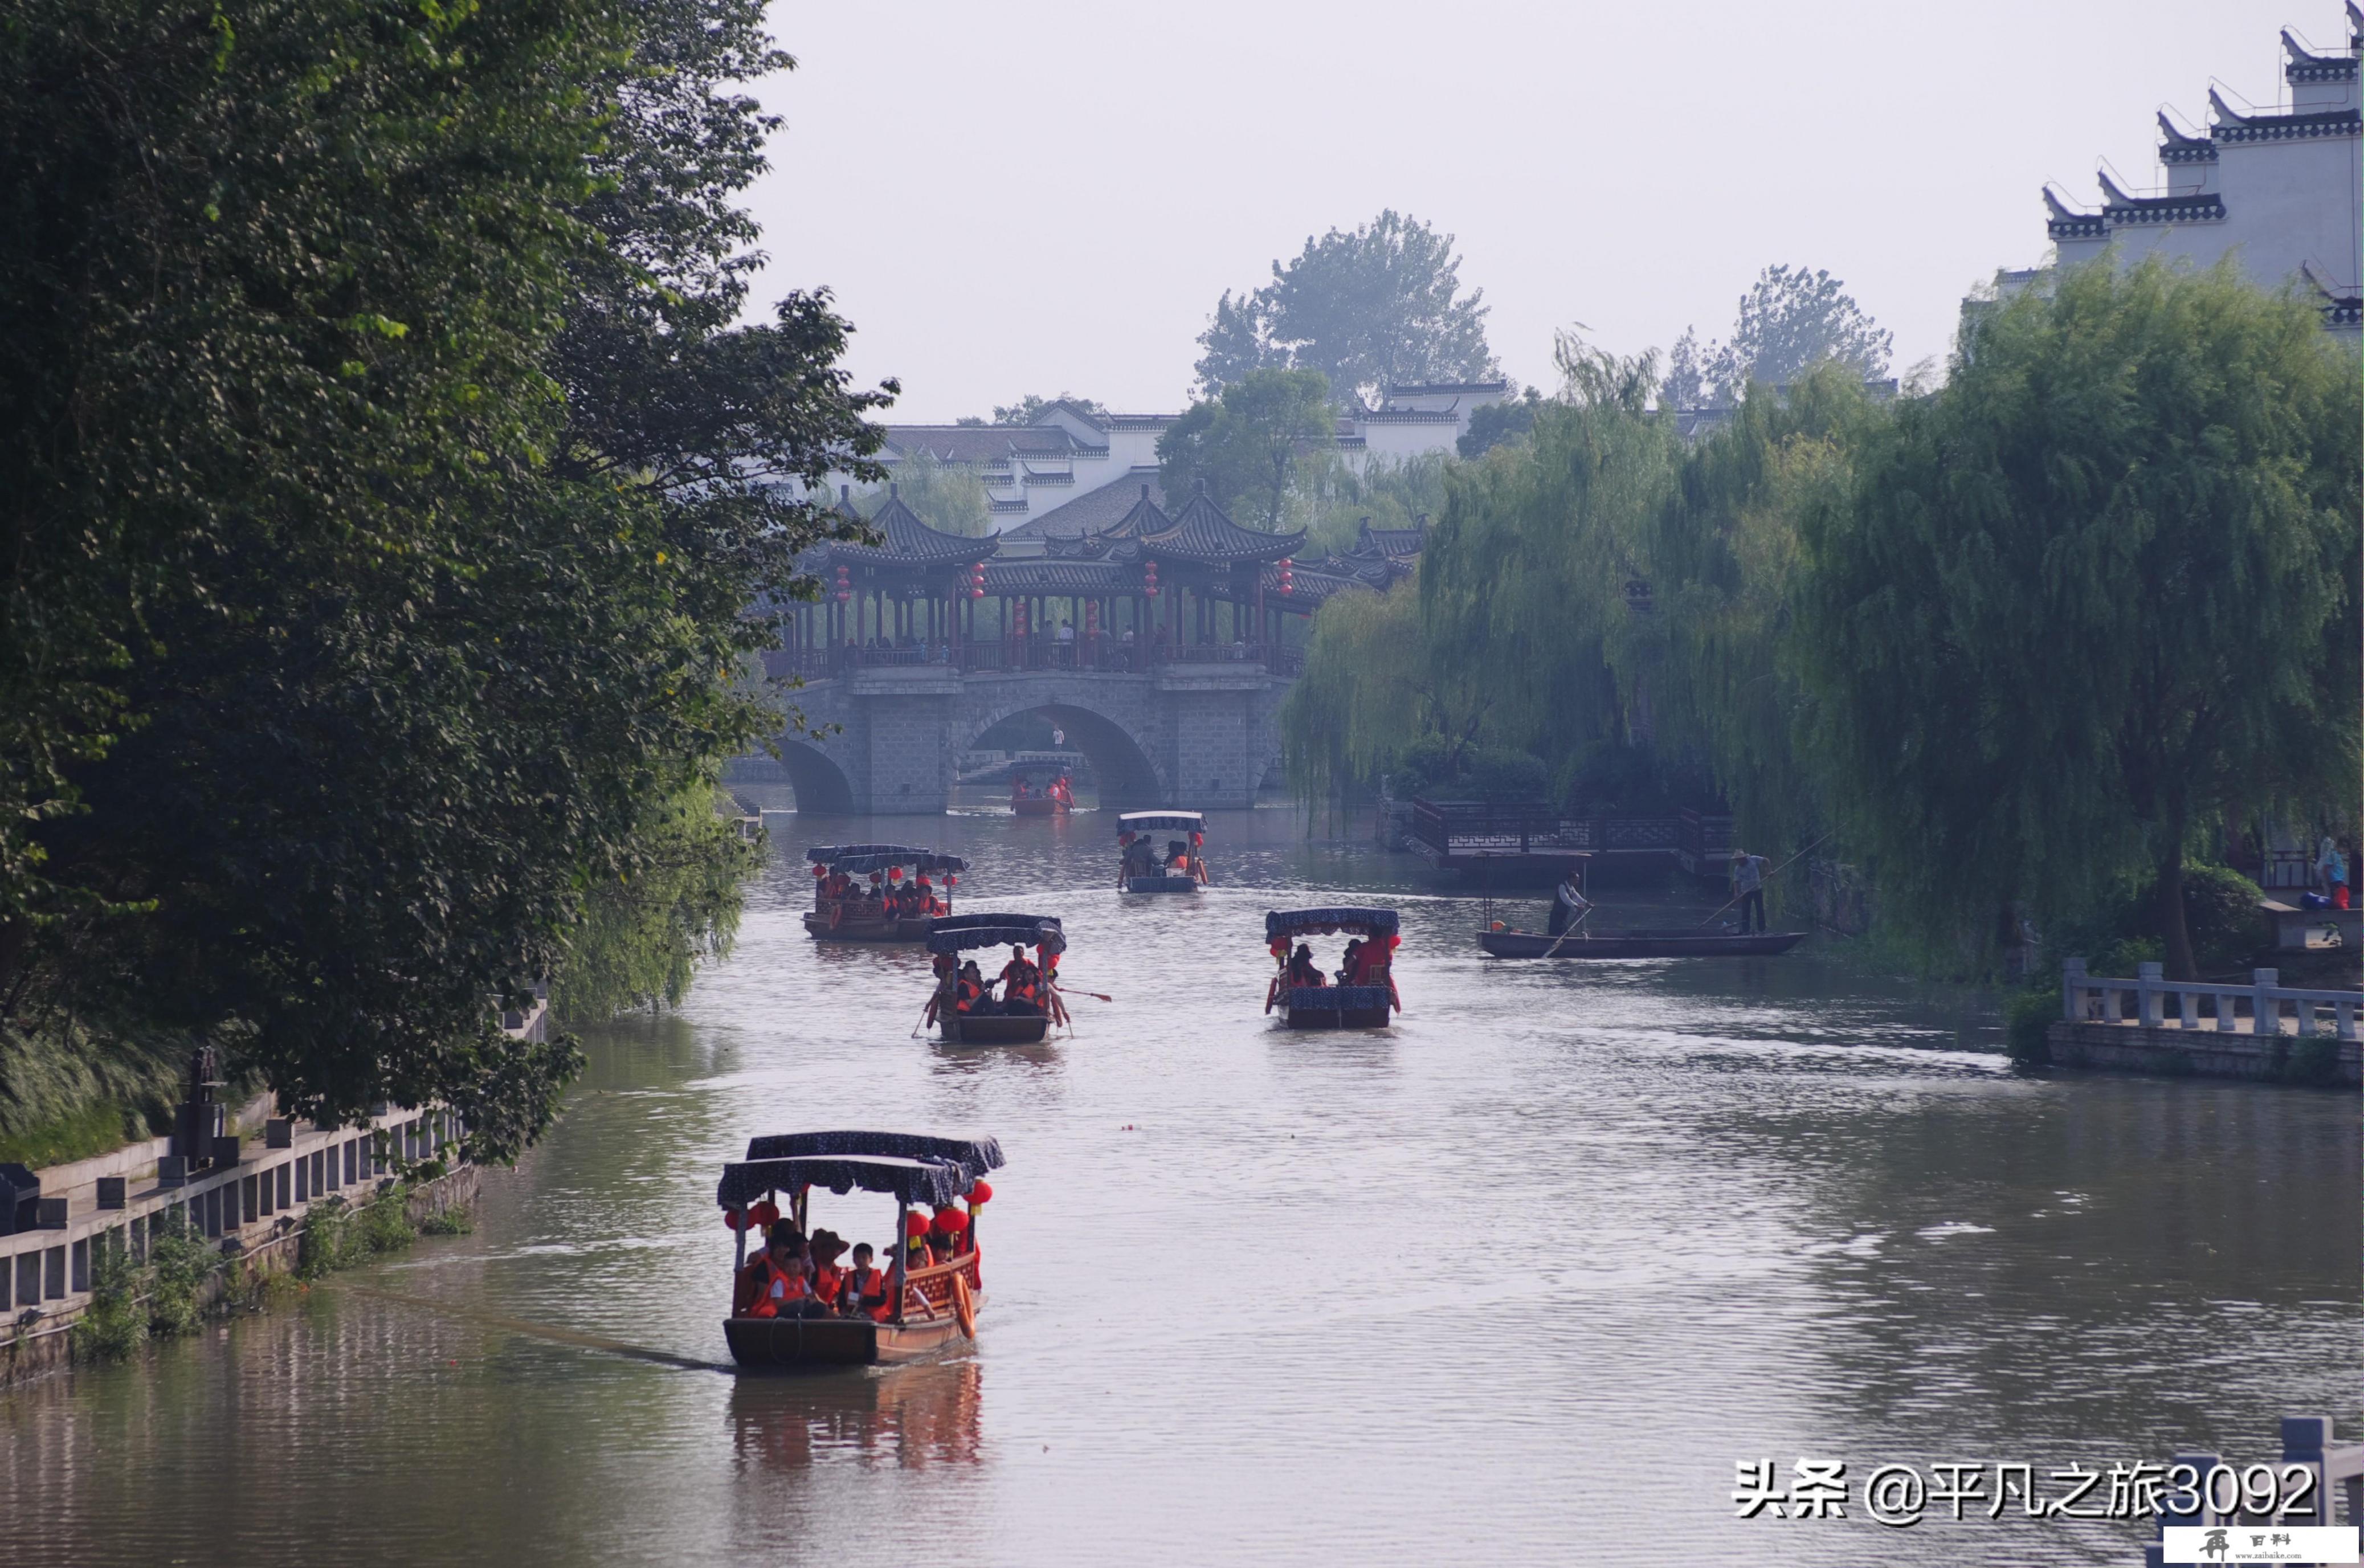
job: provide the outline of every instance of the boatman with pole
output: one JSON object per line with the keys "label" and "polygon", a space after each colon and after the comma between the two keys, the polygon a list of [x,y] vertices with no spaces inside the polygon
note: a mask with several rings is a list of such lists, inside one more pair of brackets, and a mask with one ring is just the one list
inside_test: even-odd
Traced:
{"label": "boatman with pole", "polygon": [[1767,927],[1763,891],[1766,863],[1765,858],[1749,854],[1739,847],[1734,847],[1731,860],[1731,884],[1734,899],[1738,903],[1742,933],[1766,930]]}
{"label": "boatman with pole", "polygon": [[1563,936],[1582,920],[1592,906],[1578,887],[1578,872],[1572,864],[1556,889],[1546,934],[1556,938]]}

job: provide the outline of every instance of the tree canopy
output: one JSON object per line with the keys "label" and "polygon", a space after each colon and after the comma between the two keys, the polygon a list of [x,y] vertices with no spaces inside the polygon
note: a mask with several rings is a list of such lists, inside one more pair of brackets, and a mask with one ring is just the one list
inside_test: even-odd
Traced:
{"label": "tree canopy", "polygon": [[2327,343],[2314,311],[2244,285],[2229,262],[2203,274],[2083,266],[1996,306],[1965,335],[1946,389],[1876,428],[1857,454],[1851,482],[1801,513],[1812,568],[1800,599],[1816,752],[1841,779],[1849,830],[1874,857],[1900,917],[1935,936],[1976,942],[2010,901],[2056,917],[2090,905],[2128,881],[2155,878],[2170,969],[2189,978],[2194,964],[2180,883],[2194,833],[2244,803],[2353,796],[2356,761],[2358,389],[2353,358]]}
{"label": "tree canopy", "polygon": [[1483,290],[1461,294],[1454,236],[1442,235],[1420,220],[1387,210],[1351,232],[1333,228],[1307,245],[1286,267],[1275,260],[1270,284],[1237,297],[1226,290],[1199,341],[1203,353],[1195,369],[1203,396],[1212,398],[1253,372],[1280,368],[1319,371],[1336,398],[1373,400],[1388,384],[1483,380],[1498,373],[1486,336]]}
{"label": "tree canopy", "polygon": [[1740,301],[1731,339],[1701,345],[1695,330],[1688,328],[1671,350],[1660,394],[1661,405],[1672,407],[1734,406],[1751,380],[1778,387],[1798,382],[1813,365],[1828,360],[1850,368],[1862,380],[1886,375],[1892,351],[1892,334],[1879,328],[1828,272],[1778,264],[1767,267]]}
{"label": "tree canopy", "polygon": [[298,1109],[351,1117],[376,1099],[459,1105],[487,1155],[510,1153],[541,1128],[576,1057],[571,1039],[525,1046],[493,1028],[492,1005],[562,971],[597,890],[631,884],[666,855],[664,817],[778,721],[749,666],[776,630],[747,607],[798,593],[794,555],[841,521],[804,500],[833,465],[872,472],[880,394],[853,391],[840,365],[848,329],[821,294],[789,295],[764,325],[738,328],[753,230],[733,196],[762,166],[763,120],[730,84],[783,65],[751,0],[676,0],[624,10],[581,0],[400,11],[358,0],[232,0],[197,12],[112,0],[28,0],[0,43],[0,143],[8,149],[10,221],[0,225],[0,433],[12,460],[0,467],[0,1029],[180,1030],[212,1040]]}
{"label": "tree canopy", "polygon": [[1277,530],[1301,463],[1333,445],[1337,430],[1327,383],[1317,371],[1266,369],[1249,372],[1214,398],[1196,404],[1161,434],[1158,443],[1162,488],[1178,503],[1201,483],[1214,501],[1249,526]]}

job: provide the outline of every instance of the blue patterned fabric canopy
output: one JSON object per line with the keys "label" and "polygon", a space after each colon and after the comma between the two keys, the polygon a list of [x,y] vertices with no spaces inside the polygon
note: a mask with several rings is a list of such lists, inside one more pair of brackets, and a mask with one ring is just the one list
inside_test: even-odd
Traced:
{"label": "blue patterned fabric canopy", "polygon": [[992,946],[1035,945],[1053,954],[1064,952],[1066,945],[1059,918],[1013,913],[988,913],[941,917],[933,921],[926,944],[931,952],[948,953]]}
{"label": "blue patterned fabric canopy", "polygon": [[725,1208],[740,1208],[772,1192],[818,1186],[842,1195],[855,1189],[894,1195],[905,1202],[942,1207],[958,1199],[976,1180],[960,1164],[945,1162],[858,1156],[818,1156],[749,1162],[726,1165],[717,1189],[717,1202]]}
{"label": "blue patterned fabric canopy", "polygon": [[967,870],[967,862],[962,858],[928,848],[885,844],[863,844],[841,846],[808,846],[807,860],[815,864],[824,864],[853,875],[900,866],[910,866],[920,872],[946,871],[959,873]]}
{"label": "blue patterned fabric canopy", "polygon": [[1144,811],[1121,814],[1119,818],[1120,831],[1204,831],[1204,818],[1200,813],[1178,811]]}
{"label": "blue patterned fabric canopy", "polygon": [[1338,906],[1288,911],[1268,911],[1266,917],[1266,942],[1295,936],[1343,932],[1350,934],[1392,936],[1399,931],[1399,916],[1393,908]]}
{"label": "blue patterned fabric canopy", "polygon": [[948,1162],[959,1165],[974,1178],[1006,1163],[998,1141],[991,1138],[970,1140],[913,1134],[855,1130],[830,1130],[752,1137],[745,1154],[748,1162],[822,1156],[879,1157]]}

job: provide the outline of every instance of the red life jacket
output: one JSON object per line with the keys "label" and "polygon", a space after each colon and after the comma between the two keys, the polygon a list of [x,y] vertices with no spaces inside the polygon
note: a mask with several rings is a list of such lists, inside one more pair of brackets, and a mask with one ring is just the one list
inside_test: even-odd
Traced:
{"label": "red life jacket", "polygon": [[847,1272],[831,1266],[823,1265],[816,1269],[811,1291],[825,1305],[835,1306]]}
{"label": "red life jacket", "polygon": [[1034,964],[1021,959],[1009,961],[1001,973],[1005,1000],[1020,997],[1032,999],[1035,995],[1041,972]]}
{"label": "red life jacket", "polygon": [[976,982],[963,977],[958,983],[954,1004],[956,1012],[965,1013],[971,1011],[975,1003],[982,992],[982,986]]}
{"label": "red life jacket", "polygon": [[804,1298],[810,1294],[809,1286],[802,1281],[792,1282],[766,1252],[759,1256],[750,1267],[753,1282],[750,1305],[744,1316],[765,1318],[775,1318],[785,1303]]}

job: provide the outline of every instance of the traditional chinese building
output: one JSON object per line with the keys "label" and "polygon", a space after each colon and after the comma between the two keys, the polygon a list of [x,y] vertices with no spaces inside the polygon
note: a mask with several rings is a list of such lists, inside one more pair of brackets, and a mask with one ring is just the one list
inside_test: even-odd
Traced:
{"label": "traditional chinese building", "polygon": [[[2359,256],[2359,221],[2364,221],[2364,124],[2359,123],[2358,62],[2364,51],[2364,11],[2347,0],[2346,47],[2319,53],[2285,28],[2282,95],[2274,107],[2236,109],[2217,88],[2209,89],[2207,123],[2197,130],[2182,128],[2165,111],[2158,114],[2160,184],[2150,192],[2128,192],[2105,169],[2097,176],[2102,200],[2098,210],[2086,210],[2046,186],[2047,229],[2059,265],[2075,264],[2110,255],[2122,263],[2157,255],[2204,268],[2231,254],[2249,277],[2269,290],[2295,281],[2320,301],[2327,328],[2355,337],[2364,317],[2364,256]],[[2024,286],[2040,273],[2005,273],[2004,287]]]}

